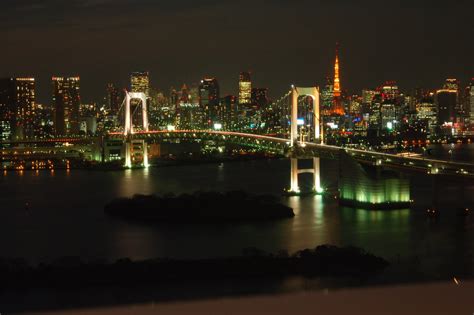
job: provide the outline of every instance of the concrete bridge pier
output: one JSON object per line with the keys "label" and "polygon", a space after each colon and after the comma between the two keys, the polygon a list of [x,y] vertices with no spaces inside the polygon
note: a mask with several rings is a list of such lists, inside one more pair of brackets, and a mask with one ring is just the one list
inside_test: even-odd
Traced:
{"label": "concrete bridge pier", "polygon": [[124,144],[125,146],[125,165],[123,165],[127,168],[132,168],[132,160],[131,155],[132,157],[131,148],[131,142],[127,140]]}
{"label": "concrete bridge pier", "polygon": [[316,157],[312,158],[313,167],[308,169],[298,169],[298,158],[292,157],[290,159],[291,168],[290,175],[290,189],[289,193],[293,194],[297,194],[301,193],[299,185],[298,175],[304,173],[309,173],[313,174],[313,187],[312,192],[319,194],[323,193],[323,189],[321,186],[320,162],[320,158]]}
{"label": "concrete bridge pier", "polygon": [[149,163],[148,152],[147,144],[145,140],[133,139],[127,139],[124,144],[125,146],[125,168],[140,167],[145,167],[145,168],[149,167]]}

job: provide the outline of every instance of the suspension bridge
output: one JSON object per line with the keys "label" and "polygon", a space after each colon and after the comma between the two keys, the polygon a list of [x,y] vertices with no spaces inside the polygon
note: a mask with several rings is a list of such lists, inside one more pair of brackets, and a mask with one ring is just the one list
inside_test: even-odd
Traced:
{"label": "suspension bridge", "polygon": [[[125,167],[148,167],[148,145],[149,141],[162,142],[171,140],[190,141],[204,141],[209,140],[219,143],[236,145],[287,156],[290,161],[288,194],[300,194],[299,175],[305,173],[312,174],[312,192],[320,194],[325,191],[321,184],[321,159],[332,159],[340,161],[341,168],[346,168],[341,173],[339,187],[341,191],[341,198],[355,204],[374,204],[407,205],[410,201],[409,184],[403,173],[422,173],[438,179],[448,177],[462,179],[474,179],[474,164],[463,163],[412,156],[399,155],[328,145],[324,144],[324,130],[320,112],[320,95],[318,87],[300,87],[292,86],[290,91],[273,103],[273,110],[279,114],[280,128],[282,137],[226,130],[150,130],[148,118],[147,98],[145,94],[127,92],[120,110],[123,114],[122,131],[107,133],[104,142],[111,141],[121,143],[121,155]],[[90,138],[69,137],[67,138],[31,140],[21,141],[22,145],[54,146],[55,143],[67,143],[78,146],[83,146],[92,142]],[[312,106],[305,114],[304,131],[301,125],[301,101],[304,96],[312,99]],[[299,168],[298,160],[312,160],[312,166],[308,168]],[[13,148],[2,151],[3,155],[13,154],[18,149]],[[134,119],[137,112],[141,113],[140,122],[135,126]],[[47,152],[46,148],[42,151]]]}

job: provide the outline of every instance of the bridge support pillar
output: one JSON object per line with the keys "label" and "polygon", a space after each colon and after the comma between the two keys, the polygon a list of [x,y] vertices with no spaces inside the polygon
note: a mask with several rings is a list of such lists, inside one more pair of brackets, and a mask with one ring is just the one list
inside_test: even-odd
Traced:
{"label": "bridge support pillar", "polygon": [[140,167],[149,167],[148,150],[146,141],[144,140],[127,139],[124,144],[125,146],[125,168]]}
{"label": "bridge support pillar", "polygon": [[296,158],[291,158],[290,161],[291,165],[290,178],[290,192],[293,193],[298,193],[300,192],[299,188],[298,177],[298,159]]}
{"label": "bridge support pillar", "polygon": [[299,185],[298,175],[304,173],[313,173],[313,188],[312,192],[318,194],[322,194],[324,191],[321,186],[320,163],[320,157],[312,158],[313,165],[311,169],[298,169],[298,158],[290,158],[291,169],[290,174],[290,187],[289,194],[299,194],[301,193]]}
{"label": "bridge support pillar", "polygon": [[132,167],[132,163],[131,154],[132,156],[131,149],[131,144],[129,140],[125,141],[125,165],[123,165],[127,168],[131,168]]}
{"label": "bridge support pillar", "polygon": [[315,192],[319,194],[323,193],[323,189],[321,186],[321,179],[320,168],[321,170],[320,163],[320,158],[318,157],[314,157],[313,160],[313,170],[314,168],[313,174],[314,186],[313,188]]}

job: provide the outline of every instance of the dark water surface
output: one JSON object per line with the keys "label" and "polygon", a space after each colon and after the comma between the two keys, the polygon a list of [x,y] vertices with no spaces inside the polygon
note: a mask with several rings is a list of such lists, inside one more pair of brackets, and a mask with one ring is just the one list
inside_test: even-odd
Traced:
{"label": "dark water surface", "polygon": [[[457,217],[454,209],[446,209],[437,221],[427,219],[422,210],[371,211],[341,207],[334,201],[325,201],[319,196],[282,198],[283,202],[294,208],[296,218],[267,223],[204,225],[180,224],[146,224],[130,223],[105,216],[102,207],[113,198],[120,196],[130,196],[137,193],[192,192],[198,190],[225,190],[243,189],[249,192],[279,194],[288,185],[289,162],[285,160],[272,160],[179,166],[110,172],[71,170],[71,171],[7,173],[0,176],[1,197],[0,226],[0,251],[2,257],[22,257],[33,263],[53,260],[62,256],[79,256],[86,260],[104,259],[109,261],[124,257],[142,259],[158,257],[195,258],[238,255],[243,248],[253,246],[272,252],[285,249],[291,252],[325,243],[340,245],[355,245],[387,258],[421,256],[427,261],[431,268],[441,268],[446,264],[456,264],[457,258],[465,262],[466,257],[470,257],[474,248],[474,220],[470,217]],[[428,202],[432,187],[430,179],[417,176],[412,179],[412,198]],[[336,179],[338,170],[337,163],[333,161],[323,161],[323,185],[332,184]],[[458,187],[448,185],[441,190],[446,200],[456,201]],[[469,186],[463,195],[472,196],[473,187]]]}
{"label": "dark water surface", "polygon": [[[197,190],[212,190],[225,191],[239,189],[254,193],[268,193],[279,195],[289,183],[289,162],[285,160],[254,161],[178,166],[111,172],[72,170],[57,170],[53,172],[11,172],[0,174],[0,257],[22,257],[31,263],[50,262],[62,256],[78,256],[87,261],[102,260],[112,261],[124,257],[139,259],[162,257],[183,258],[197,258],[239,255],[244,248],[253,246],[272,252],[284,249],[290,252],[327,243],[337,245],[355,245],[389,259],[394,267],[388,274],[393,279],[405,281],[412,273],[429,280],[451,277],[474,277],[474,214],[467,217],[457,217],[454,205],[464,198],[464,204],[471,205],[474,195],[474,183],[443,182],[438,195],[445,203],[438,221],[425,217],[424,207],[432,202],[433,181],[425,175],[411,175],[412,198],[418,206],[411,210],[373,211],[340,207],[335,200],[326,201],[321,196],[281,198],[283,202],[294,208],[296,216],[292,219],[264,223],[242,224],[137,224],[104,216],[103,206],[113,198],[137,194],[193,192]],[[143,302],[167,299],[245,294],[267,293],[328,287],[318,280],[290,279],[277,280],[211,283],[197,283],[157,286],[130,291],[114,288],[110,291],[97,288],[86,291],[28,291],[27,295],[13,293],[0,296],[0,301],[13,311]],[[339,169],[337,162],[322,160],[322,182],[325,187],[333,185],[337,180]],[[465,153],[455,152],[470,162],[474,146],[458,148]],[[432,149],[432,155],[445,156],[452,146]],[[302,185],[309,184],[311,178],[302,175]]]}

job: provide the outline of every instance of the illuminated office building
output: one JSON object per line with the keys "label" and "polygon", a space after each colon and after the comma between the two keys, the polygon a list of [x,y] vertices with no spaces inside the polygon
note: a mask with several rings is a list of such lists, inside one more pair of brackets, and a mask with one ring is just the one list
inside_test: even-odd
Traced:
{"label": "illuminated office building", "polygon": [[34,137],[35,125],[35,115],[34,115],[36,107],[35,102],[35,78],[6,78],[0,80],[0,132],[2,140],[13,139],[17,140]]}
{"label": "illuminated office building", "polygon": [[130,77],[131,91],[132,92],[140,92],[145,93],[148,98],[150,94],[150,86],[149,73],[147,72],[133,72]]}
{"label": "illuminated office building", "polygon": [[266,88],[252,88],[251,97],[251,103],[254,108],[258,110],[262,110],[266,108],[268,104],[268,89]]}
{"label": "illuminated office building", "polygon": [[416,105],[417,120],[425,121],[428,129],[431,133],[434,132],[437,122],[437,114],[436,107],[434,103],[433,94],[429,95],[431,96],[426,96],[420,99],[420,100]]}
{"label": "illuminated office building", "polygon": [[200,81],[199,92],[200,108],[203,110],[205,119],[205,124],[208,128],[212,128],[215,123],[220,123],[221,118],[220,101],[220,92],[219,85],[217,79],[213,78],[205,78]]}
{"label": "illuminated office building", "polygon": [[468,93],[467,94],[467,103],[468,103],[466,107],[468,108],[470,117],[470,121],[471,127],[474,123],[474,78],[472,78],[467,88]]}
{"label": "illuminated office building", "polygon": [[116,87],[111,83],[110,82],[107,86],[106,105],[111,114],[116,115],[118,112],[124,99],[124,92]]}
{"label": "illuminated office building", "polygon": [[[148,106],[150,94],[150,84],[149,73],[145,71],[141,71],[139,72],[132,72],[130,76],[130,86],[131,92],[138,93],[143,93],[146,95],[147,103],[145,106]],[[142,122],[143,120],[142,115],[143,111],[141,109],[137,109],[138,106],[141,106],[141,102],[137,99],[132,99],[130,103],[131,107],[131,112],[135,113],[132,117],[132,123],[134,127],[138,130],[142,129]]]}
{"label": "illuminated office building", "polygon": [[321,112],[323,116],[330,116],[333,105],[334,96],[333,87],[334,87],[333,82],[332,82],[330,77],[327,77],[326,80],[327,81],[325,86],[324,87],[321,92]]}
{"label": "illuminated office building", "polygon": [[250,106],[251,104],[252,90],[252,86],[250,74],[249,72],[241,72],[239,78],[239,104],[246,106]]}
{"label": "illuminated office building", "polygon": [[456,108],[458,96],[457,90],[445,89],[440,90],[436,91],[436,99],[437,115],[437,119],[438,125],[443,126],[443,125],[448,127],[452,125],[455,121],[456,117]]}
{"label": "illuminated office building", "polygon": [[238,118],[238,114],[237,97],[236,97],[232,95],[227,95],[221,99],[222,116],[222,120],[223,128],[227,130],[233,130],[237,128]]}
{"label": "illuminated office building", "polygon": [[459,80],[458,80],[454,78],[447,78],[445,82],[443,88],[443,89],[450,90],[454,90],[459,91],[459,87],[460,85]]}
{"label": "illuminated office building", "polygon": [[54,125],[56,136],[71,135],[75,135],[79,133],[80,129],[80,123],[79,110],[81,101],[80,94],[80,77],[53,77],[52,80],[54,112]]}
{"label": "illuminated office building", "polygon": [[400,92],[398,86],[395,81],[388,81],[378,88],[381,94],[381,96],[383,101],[389,100],[393,100],[397,101],[400,96]]}

